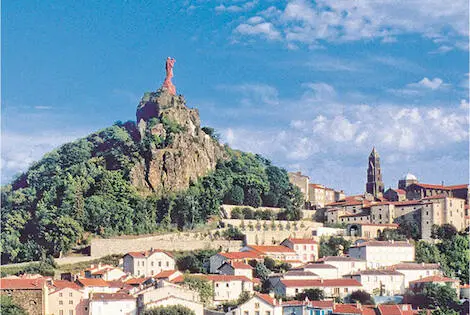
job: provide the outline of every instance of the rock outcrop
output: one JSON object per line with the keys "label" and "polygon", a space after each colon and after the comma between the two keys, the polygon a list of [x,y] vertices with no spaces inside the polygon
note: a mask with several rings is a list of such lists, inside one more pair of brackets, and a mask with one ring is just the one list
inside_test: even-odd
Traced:
{"label": "rock outcrop", "polygon": [[172,95],[163,88],[156,92],[146,93],[139,104],[137,110],[137,124],[141,138],[141,142],[144,149],[144,160],[136,164],[131,171],[130,176],[133,185],[143,192],[154,192],[160,194],[182,190],[188,187],[191,181],[195,182],[199,178],[214,169],[218,160],[226,158],[226,152],[223,146],[217,141],[203,131],[200,126],[200,118],[197,109],[191,109],[186,106],[184,97],[180,95]]}

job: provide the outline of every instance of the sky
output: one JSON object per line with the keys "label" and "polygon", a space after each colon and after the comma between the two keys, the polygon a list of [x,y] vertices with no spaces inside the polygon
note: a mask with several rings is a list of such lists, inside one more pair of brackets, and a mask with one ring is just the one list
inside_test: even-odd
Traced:
{"label": "sky", "polygon": [[435,0],[387,0],[357,1],[353,0],[225,1],[3,1],[1,28],[2,43],[1,74],[2,129],[1,176],[3,185],[55,147],[110,125],[117,121],[135,120],[136,107],[144,92],[158,90],[165,76],[164,63],[168,55],[176,58],[173,81],[179,93],[184,95],[188,106],[198,108],[203,125],[214,127],[224,142],[237,149],[261,154],[290,171],[302,171],[311,181],[353,194],[364,192],[368,155],[374,146],[380,154],[385,187],[396,187],[397,181],[407,173],[415,174],[422,183],[468,184],[469,88],[468,2],[464,0],[445,1]]}

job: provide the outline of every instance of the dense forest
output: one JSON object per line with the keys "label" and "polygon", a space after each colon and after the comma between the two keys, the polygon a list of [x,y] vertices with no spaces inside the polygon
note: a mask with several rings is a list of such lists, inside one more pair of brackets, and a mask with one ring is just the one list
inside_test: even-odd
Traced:
{"label": "dense forest", "polygon": [[[134,187],[129,179],[131,167],[149,151],[149,139],[140,140],[135,122],[122,123],[118,122],[85,138],[66,144],[47,154],[11,183],[2,187],[1,253],[3,262],[18,262],[36,260],[45,255],[58,256],[71,250],[75,244],[84,242],[87,234],[105,237],[124,234],[138,234],[188,229],[204,224],[213,216],[218,216],[222,202],[254,206],[272,206],[284,208],[287,217],[297,217],[302,200],[300,190],[289,183],[286,171],[273,165],[261,156],[237,151],[225,147],[228,158],[219,161],[215,169],[207,175],[194,182],[184,191],[161,194],[143,194]],[[217,141],[211,127],[202,129]],[[169,133],[179,131],[170,125]]]}

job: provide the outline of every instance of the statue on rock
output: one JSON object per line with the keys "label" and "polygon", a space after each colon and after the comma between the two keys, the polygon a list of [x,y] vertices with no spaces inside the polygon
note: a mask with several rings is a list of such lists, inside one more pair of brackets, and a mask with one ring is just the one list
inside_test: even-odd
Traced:
{"label": "statue on rock", "polygon": [[162,89],[166,89],[170,94],[175,95],[176,95],[176,89],[171,80],[173,76],[173,70],[174,64],[176,61],[174,58],[168,57],[166,61],[166,76],[162,86]]}

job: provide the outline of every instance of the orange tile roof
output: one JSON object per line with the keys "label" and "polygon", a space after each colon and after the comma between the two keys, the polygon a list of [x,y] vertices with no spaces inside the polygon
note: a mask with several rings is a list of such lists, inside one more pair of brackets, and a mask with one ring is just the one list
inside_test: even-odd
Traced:
{"label": "orange tile roof", "polygon": [[42,290],[43,285],[47,279],[43,278],[37,278],[35,279],[0,279],[0,288],[3,289],[25,289]]}
{"label": "orange tile roof", "polygon": [[231,265],[235,269],[254,269],[253,267],[249,265],[242,262],[232,262]]}
{"label": "orange tile roof", "polygon": [[104,280],[100,278],[80,278],[76,280],[79,284],[85,287],[87,286],[92,287],[109,287],[109,284]]}
{"label": "orange tile roof", "polygon": [[267,294],[255,293],[255,295],[267,303],[274,306],[275,304],[276,306],[276,300],[269,295]]}
{"label": "orange tile roof", "polygon": [[92,293],[90,299],[92,301],[101,301],[120,300],[135,300],[136,298],[128,294],[120,292],[116,293]]}
{"label": "orange tile roof", "polygon": [[331,279],[299,280],[295,280],[281,279],[280,281],[287,287],[361,287],[362,285],[357,280],[351,279],[341,278],[339,279]]}
{"label": "orange tile roof", "polygon": [[151,278],[149,277],[145,277],[147,278],[132,278],[125,281],[126,284],[131,285],[138,285],[144,282],[149,279]]}
{"label": "orange tile roof", "polygon": [[458,280],[442,276],[436,275],[432,276],[430,276],[416,280],[412,281],[409,282],[411,283],[419,283],[438,282],[459,282]]}
{"label": "orange tile roof", "polygon": [[150,251],[131,252],[129,252],[125,255],[129,255],[135,258],[143,258],[148,257],[156,253],[163,253],[172,258],[173,258],[173,255],[170,253],[169,252],[158,249],[154,249]]}
{"label": "orange tile roof", "polygon": [[424,188],[433,189],[450,190],[445,186],[440,185],[432,184],[416,183],[411,185],[416,185],[416,186]]}
{"label": "orange tile roof", "polygon": [[388,305],[380,304],[377,308],[380,315],[410,315],[414,313],[410,304],[406,304]]}
{"label": "orange tile roof", "polygon": [[154,278],[160,279],[165,278],[167,278],[179,272],[178,270],[164,270],[154,276]]}
{"label": "orange tile roof", "polygon": [[79,290],[81,289],[80,286],[73,282],[64,280],[53,280],[52,285],[52,286],[58,290],[60,290],[64,288],[70,288],[75,290]]}
{"label": "orange tile roof", "polygon": [[270,253],[284,253],[286,252],[291,253],[295,253],[295,251],[285,246],[279,245],[247,245],[247,246],[255,251],[263,254]]}
{"label": "orange tile roof", "polygon": [[232,252],[218,253],[221,255],[229,259],[258,259],[262,257],[259,254],[252,251],[246,251],[244,252]]}
{"label": "orange tile roof", "polygon": [[317,242],[316,241],[312,239],[300,238],[290,238],[286,239],[288,240],[294,244],[317,244]]}
{"label": "orange tile roof", "polygon": [[446,186],[447,188],[452,190],[459,189],[468,189],[468,184],[463,184],[459,185],[456,185]]}

